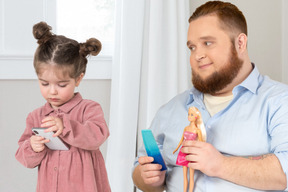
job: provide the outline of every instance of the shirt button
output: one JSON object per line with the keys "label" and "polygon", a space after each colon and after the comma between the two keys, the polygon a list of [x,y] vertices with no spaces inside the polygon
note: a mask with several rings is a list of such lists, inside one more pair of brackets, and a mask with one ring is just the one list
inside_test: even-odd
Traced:
{"label": "shirt button", "polygon": [[54,171],[57,171],[57,167],[54,167]]}

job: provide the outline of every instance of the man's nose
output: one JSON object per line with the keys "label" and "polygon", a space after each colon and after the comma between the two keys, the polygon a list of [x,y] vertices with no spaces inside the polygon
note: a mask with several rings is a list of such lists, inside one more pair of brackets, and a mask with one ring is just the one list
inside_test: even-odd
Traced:
{"label": "man's nose", "polygon": [[197,51],[195,58],[198,62],[199,61],[205,58],[206,58],[206,54],[202,51]]}

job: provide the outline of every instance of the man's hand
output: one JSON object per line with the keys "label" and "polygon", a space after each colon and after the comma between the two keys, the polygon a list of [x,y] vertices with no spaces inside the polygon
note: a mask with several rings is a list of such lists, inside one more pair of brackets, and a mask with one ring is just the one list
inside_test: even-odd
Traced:
{"label": "man's hand", "polygon": [[162,165],[158,164],[152,164],[153,160],[154,160],[153,157],[143,156],[145,157],[139,157],[138,162],[140,163],[139,164],[135,169],[133,173],[133,180],[135,185],[140,189],[144,191],[163,191],[164,189],[165,175],[166,171],[160,171],[162,167]]}
{"label": "man's hand", "polygon": [[196,141],[184,141],[183,144],[182,152],[187,154],[186,160],[191,161],[188,166],[193,169],[199,170],[205,174],[212,177],[218,177],[236,184],[247,187],[260,190],[283,190],[287,187],[286,179],[286,175],[283,171],[280,163],[277,157],[273,154],[270,155],[264,154],[262,158],[255,160],[241,157],[233,156],[225,156],[220,153],[215,147],[208,143]]}
{"label": "man's hand", "polygon": [[225,158],[217,149],[210,144],[205,142],[195,141],[185,141],[182,146],[184,147],[181,150],[182,152],[187,154],[186,159],[186,160],[191,162],[188,166],[193,169],[198,170],[199,170],[205,174],[212,177],[219,177],[220,172]]}
{"label": "man's hand", "polygon": [[152,164],[153,160],[154,160],[153,157],[139,157],[138,161],[140,165],[140,173],[144,183],[153,186],[160,186],[164,183],[166,171],[160,171],[162,167],[160,164]]}

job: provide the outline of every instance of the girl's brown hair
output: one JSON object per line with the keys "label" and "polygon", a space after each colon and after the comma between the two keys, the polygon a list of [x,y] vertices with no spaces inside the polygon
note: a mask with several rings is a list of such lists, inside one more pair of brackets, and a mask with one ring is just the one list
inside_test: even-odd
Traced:
{"label": "girl's brown hair", "polygon": [[197,19],[202,16],[213,15],[213,14],[217,15],[218,18],[220,23],[220,27],[225,30],[229,32],[232,38],[241,33],[248,34],[247,29],[247,25],[246,20],[242,12],[234,5],[228,2],[216,1],[209,1],[199,7],[198,7],[189,19],[189,23],[192,21]]}
{"label": "girl's brown hair", "polygon": [[86,72],[87,59],[86,57],[90,55],[97,56],[101,50],[102,46],[100,41],[94,38],[90,38],[84,43],[78,43],[76,40],[70,39],[60,35],[56,35],[51,32],[52,28],[48,24],[44,22],[40,22],[33,26],[33,34],[39,45],[35,53],[34,58],[34,67],[38,75],[40,73],[40,69],[43,64],[54,64],[58,67],[64,68],[65,67],[69,67],[66,69],[70,69],[68,73],[70,77],[75,79]]}

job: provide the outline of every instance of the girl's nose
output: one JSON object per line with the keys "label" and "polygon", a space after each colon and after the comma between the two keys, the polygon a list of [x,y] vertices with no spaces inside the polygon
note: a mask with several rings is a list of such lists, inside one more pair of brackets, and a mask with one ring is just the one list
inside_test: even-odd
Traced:
{"label": "girl's nose", "polygon": [[51,86],[50,89],[50,94],[55,95],[58,93],[56,87],[55,86]]}

